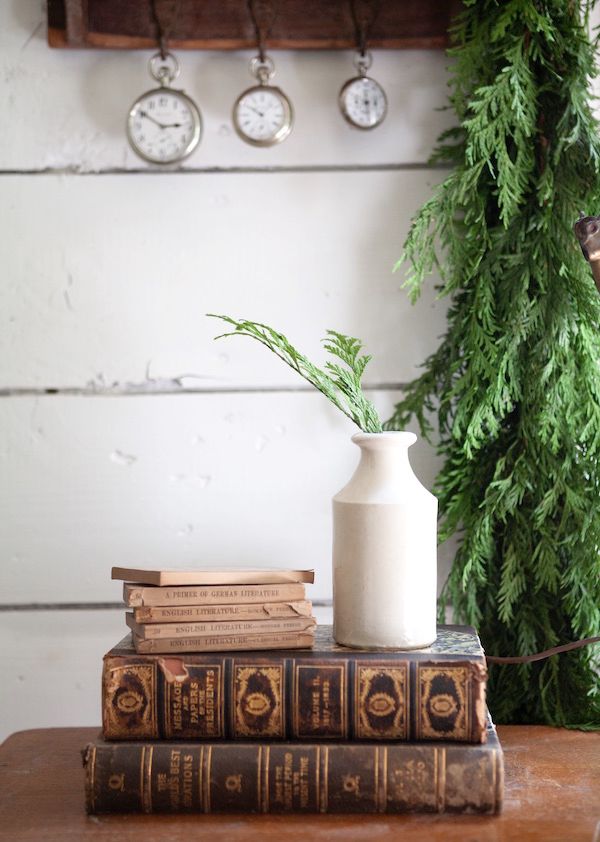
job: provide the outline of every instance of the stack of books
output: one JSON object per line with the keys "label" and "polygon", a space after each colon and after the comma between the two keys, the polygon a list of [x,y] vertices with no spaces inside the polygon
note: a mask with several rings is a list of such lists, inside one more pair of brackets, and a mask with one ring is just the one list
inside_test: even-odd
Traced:
{"label": "stack of books", "polygon": [[335,644],[330,626],[318,627],[312,649],[201,652],[167,655],[137,652],[130,636],[105,655],[102,681],[103,738],[84,748],[87,810],[91,813],[121,812],[280,813],[400,813],[409,812],[494,814],[500,811],[503,792],[503,755],[485,704],[486,658],[473,628],[440,625],[436,642],[426,649],[414,651],[352,649]]}
{"label": "stack of books", "polygon": [[305,584],[314,582],[314,572],[310,570],[245,570],[203,569],[179,571],[173,570],[149,570],[114,567],[111,578],[124,580],[124,599],[126,606],[132,610],[126,613],[126,623],[130,627],[136,652],[161,654],[185,652],[201,652],[258,649],[291,649],[312,647],[316,622],[312,614],[312,603],[306,599]]}

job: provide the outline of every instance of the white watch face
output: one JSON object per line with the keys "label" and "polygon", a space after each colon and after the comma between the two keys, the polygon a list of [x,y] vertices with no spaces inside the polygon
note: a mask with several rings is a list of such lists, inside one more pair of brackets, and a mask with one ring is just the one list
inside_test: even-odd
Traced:
{"label": "white watch face", "polygon": [[342,112],[347,121],[356,127],[363,129],[373,128],[382,122],[387,112],[387,102],[385,94],[382,88],[373,78],[362,76],[350,80],[344,85],[340,93],[340,104]]}
{"label": "white watch face", "polygon": [[269,146],[280,142],[286,138],[291,130],[293,117],[291,105],[288,99],[278,88],[266,85],[260,85],[249,89],[241,94],[234,106],[233,113],[233,120],[236,130],[242,139],[254,145],[261,146]]}
{"label": "white watch face", "polygon": [[146,160],[157,163],[169,163],[181,160],[191,153],[199,143],[201,132],[201,118],[197,107],[193,101],[182,92],[164,88],[157,88],[139,97],[130,110],[127,123],[127,132],[130,143],[136,153]]}

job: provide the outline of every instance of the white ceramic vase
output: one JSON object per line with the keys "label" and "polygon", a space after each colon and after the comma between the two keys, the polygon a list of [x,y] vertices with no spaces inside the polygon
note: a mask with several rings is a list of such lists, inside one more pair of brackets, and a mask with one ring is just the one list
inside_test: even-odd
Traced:
{"label": "white ceramic vase", "polygon": [[333,499],[333,568],[334,636],[338,643],[352,647],[416,649],[430,645],[436,638],[437,541],[437,499],[416,479],[409,462],[408,449],[417,439],[411,432],[384,432],[375,434],[358,433],[351,440],[361,448],[360,462],[350,481]]}

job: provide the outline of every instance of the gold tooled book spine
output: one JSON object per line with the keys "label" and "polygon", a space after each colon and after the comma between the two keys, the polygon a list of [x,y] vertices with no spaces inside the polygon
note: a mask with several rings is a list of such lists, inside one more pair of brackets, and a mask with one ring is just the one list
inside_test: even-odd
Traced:
{"label": "gold tooled book spine", "polygon": [[501,810],[503,787],[503,758],[495,732],[491,729],[488,743],[476,746],[449,744],[375,744],[341,743],[326,745],[315,743],[226,743],[196,744],[157,742],[152,744],[118,743],[94,743],[84,750],[87,810],[91,813],[130,812],[182,813],[189,812],[220,813],[350,813],[461,812],[493,814]]}
{"label": "gold tooled book spine", "polygon": [[[349,653],[331,653],[330,658],[323,652],[234,651],[228,654],[222,652],[107,655],[104,661],[102,686],[103,732],[106,739],[190,739],[345,740],[380,742],[419,740],[481,743],[485,736],[485,666],[471,661],[414,663],[404,652],[387,661]],[[291,647],[286,636],[284,648]]]}

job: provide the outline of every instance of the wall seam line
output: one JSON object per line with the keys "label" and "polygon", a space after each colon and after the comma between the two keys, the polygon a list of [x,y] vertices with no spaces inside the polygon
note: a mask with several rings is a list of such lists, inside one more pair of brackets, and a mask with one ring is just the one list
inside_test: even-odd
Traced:
{"label": "wall seam line", "polygon": [[154,169],[141,167],[137,168],[108,167],[95,170],[89,170],[76,167],[60,167],[12,169],[0,169],[0,176],[58,176],[69,175],[85,177],[90,176],[117,175],[148,175],[157,176],[194,174],[199,175],[234,174],[238,175],[271,174],[342,173],[405,171],[448,171],[450,167],[424,162],[409,162],[405,163],[328,165],[286,165],[266,167],[206,167],[168,168]]}
{"label": "wall seam line", "polygon": [[[65,602],[61,603],[53,602],[48,603],[13,603],[0,605],[0,612],[57,611],[117,610],[122,610],[126,607],[123,602]],[[314,607],[328,607],[332,605],[332,600],[320,599],[312,599],[311,601]]]}
{"label": "wall seam line", "polygon": [[[143,396],[199,394],[209,395],[224,394],[266,394],[289,393],[316,393],[315,388],[309,385],[283,386],[197,387],[153,387],[151,382],[147,384],[107,387],[8,387],[0,388],[0,398],[29,397],[52,397],[59,396],[82,397],[138,397]],[[403,391],[407,384],[403,382],[383,382],[363,385],[363,391]]]}

